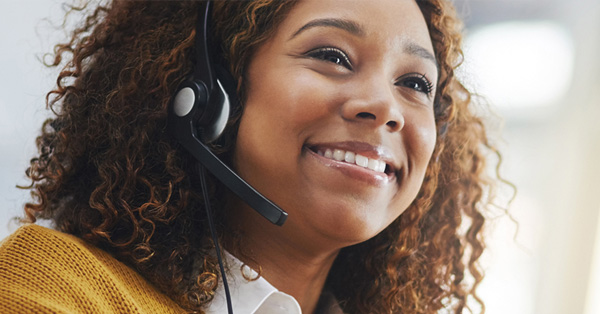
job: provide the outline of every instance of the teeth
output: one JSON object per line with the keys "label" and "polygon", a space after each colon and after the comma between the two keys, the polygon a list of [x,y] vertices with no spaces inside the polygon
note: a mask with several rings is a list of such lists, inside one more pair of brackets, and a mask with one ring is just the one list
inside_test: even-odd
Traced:
{"label": "teeth", "polygon": [[368,168],[372,170],[376,171],[380,168],[379,166],[380,162],[376,160],[370,159],[368,161]]}
{"label": "teeth", "polygon": [[333,159],[339,161],[346,161],[344,162],[355,164],[362,167],[370,169],[374,171],[384,173],[386,168],[386,163],[375,159],[371,159],[365,156],[360,155],[350,151],[345,151],[338,149],[330,150],[332,149],[327,149],[323,152],[322,150],[317,151],[318,155],[323,156],[326,158]]}
{"label": "teeth", "polygon": [[360,166],[363,167],[367,168],[368,166],[369,160],[367,157],[357,154],[355,159],[355,163]]}
{"label": "teeth", "polygon": [[385,172],[386,167],[386,163],[382,161],[380,161],[379,167],[376,171],[384,173],[382,172]]}
{"label": "teeth", "polygon": [[348,151],[345,153],[345,157],[344,160],[349,163],[355,163],[355,153]]}
{"label": "teeth", "polygon": [[345,152],[343,150],[335,149],[333,152],[333,159],[340,161],[344,160],[345,156]]}

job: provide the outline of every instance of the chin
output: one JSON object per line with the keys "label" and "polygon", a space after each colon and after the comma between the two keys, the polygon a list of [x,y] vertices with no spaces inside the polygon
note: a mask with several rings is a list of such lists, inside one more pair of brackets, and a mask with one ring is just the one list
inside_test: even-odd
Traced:
{"label": "chin", "polygon": [[384,207],[373,210],[376,206],[370,206],[366,208],[355,207],[351,208],[341,206],[339,207],[329,207],[328,215],[319,217],[322,218],[314,222],[318,227],[318,231],[324,236],[338,243],[340,248],[360,243],[369,240],[378,234],[386,228],[401,214],[403,210],[396,212]]}

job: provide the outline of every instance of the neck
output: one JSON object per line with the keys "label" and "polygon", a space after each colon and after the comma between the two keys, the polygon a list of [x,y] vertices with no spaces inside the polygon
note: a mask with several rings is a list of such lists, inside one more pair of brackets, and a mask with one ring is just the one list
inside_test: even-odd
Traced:
{"label": "neck", "polygon": [[273,225],[250,209],[237,210],[230,221],[229,228],[240,232],[239,245],[225,244],[230,251],[244,263],[255,269],[260,269],[263,277],[279,290],[293,296],[301,306],[303,313],[313,313],[323,289],[327,276],[340,248],[332,245],[325,245],[313,236],[299,233],[293,221],[288,220],[285,225],[281,227]]}

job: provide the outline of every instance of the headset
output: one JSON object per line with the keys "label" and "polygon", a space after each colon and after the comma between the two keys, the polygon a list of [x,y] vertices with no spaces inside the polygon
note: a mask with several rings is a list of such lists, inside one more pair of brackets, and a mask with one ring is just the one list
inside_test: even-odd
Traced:
{"label": "headset", "polygon": [[265,197],[251,186],[224,163],[208,148],[207,144],[215,141],[223,132],[227,123],[232,104],[236,105],[238,101],[235,93],[228,93],[224,86],[224,82],[230,85],[233,79],[226,69],[220,65],[211,63],[211,55],[208,44],[209,35],[210,1],[206,1],[200,5],[195,38],[196,61],[192,78],[184,81],[178,88],[169,110],[168,121],[168,130],[185,149],[189,152],[222,183],[261,215],[274,224],[281,226],[287,218],[287,213]]}
{"label": "headset", "polygon": [[212,221],[210,205],[205,179],[204,168],[208,169],[217,179],[260,214],[275,225],[281,226],[287,218],[287,213],[252,187],[214,154],[207,145],[220,137],[226,126],[233,105],[238,105],[238,100],[234,89],[225,87],[235,86],[230,73],[221,65],[211,62],[212,57],[209,48],[209,22],[211,5],[211,1],[205,1],[199,7],[195,39],[196,62],[194,66],[193,77],[182,82],[179,86],[169,107],[167,126],[168,132],[199,162],[198,167],[209,226],[220,268],[227,303],[228,313],[233,314],[231,298],[215,229]]}

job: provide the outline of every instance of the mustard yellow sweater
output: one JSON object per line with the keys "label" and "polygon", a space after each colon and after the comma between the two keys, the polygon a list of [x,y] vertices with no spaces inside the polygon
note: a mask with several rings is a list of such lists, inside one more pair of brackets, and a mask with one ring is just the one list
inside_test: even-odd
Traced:
{"label": "mustard yellow sweater", "polygon": [[0,313],[184,313],[180,307],[137,273],[105,252],[85,242],[77,237],[35,225],[26,225],[17,230],[14,234],[3,240],[0,247]]}

